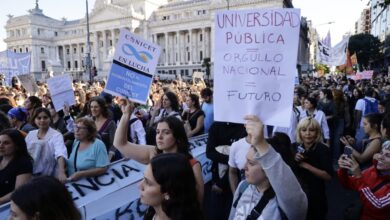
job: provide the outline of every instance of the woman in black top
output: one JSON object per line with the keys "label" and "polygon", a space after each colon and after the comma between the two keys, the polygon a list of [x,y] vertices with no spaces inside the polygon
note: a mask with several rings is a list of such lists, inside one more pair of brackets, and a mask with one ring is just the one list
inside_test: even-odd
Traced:
{"label": "woman in black top", "polygon": [[182,117],[185,122],[187,137],[197,136],[203,134],[204,132],[204,121],[205,115],[203,111],[202,111],[200,107],[199,96],[195,94],[190,94],[186,99],[186,103],[188,107],[188,108],[185,112],[184,110]]}
{"label": "woman in black top", "polygon": [[14,129],[6,129],[0,133],[0,205],[9,201],[12,193],[15,189],[29,181],[32,175],[32,168],[33,170],[32,159],[28,153],[25,140],[22,134],[18,130]]}
{"label": "woman in black top", "polygon": [[301,120],[297,127],[297,143],[294,144],[296,151],[295,159],[298,163],[299,167],[297,171],[298,176],[301,181],[303,188],[307,195],[308,201],[308,209],[307,220],[312,220],[326,219],[327,209],[327,200],[325,190],[325,181],[329,181],[333,172],[330,152],[329,147],[322,143],[321,127],[317,121],[312,116]]}

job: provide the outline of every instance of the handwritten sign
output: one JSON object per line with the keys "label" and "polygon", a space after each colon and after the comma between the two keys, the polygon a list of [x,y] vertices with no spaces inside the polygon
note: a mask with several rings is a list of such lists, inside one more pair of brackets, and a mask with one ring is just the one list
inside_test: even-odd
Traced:
{"label": "handwritten sign", "polygon": [[22,84],[23,86],[26,90],[28,92],[32,95],[35,95],[38,91],[38,86],[37,86],[34,74],[25,74],[23,75],[19,75],[17,76]]}
{"label": "handwritten sign", "polygon": [[119,41],[117,42],[113,63],[108,78],[105,90],[108,93],[118,96],[126,97],[133,101],[145,104],[147,100],[150,86],[152,82],[160,53],[160,49],[158,45],[149,42],[133,34],[125,29],[121,29]]}
{"label": "handwritten sign", "polygon": [[73,89],[72,84],[72,78],[67,74],[63,74],[65,75],[56,76],[48,79],[47,81],[50,93],[54,106],[54,107],[57,112],[63,109],[63,106],[66,104],[70,106],[76,104],[75,102],[75,98]]}
{"label": "handwritten sign", "polygon": [[[218,11],[215,16],[215,65],[214,74],[215,88],[214,92],[215,112],[215,120],[239,123],[244,123],[243,117],[247,114],[254,114],[259,116],[265,124],[288,127],[290,123],[290,114],[292,107],[294,83],[298,46],[298,41],[300,25],[300,9],[255,9],[257,10],[227,11]],[[229,112],[225,110],[229,106]]]}
{"label": "handwritten sign", "polygon": [[[140,195],[138,186],[143,177],[143,173],[146,166],[135,161],[131,160],[121,160],[110,165],[107,172],[99,176],[86,178],[71,183],[67,183],[66,186],[72,197],[76,205],[82,213],[83,219],[91,219],[100,220],[113,219],[117,220],[132,219],[141,220],[146,211],[147,206],[141,204],[139,200]],[[192,155],[201,163],[203,178],[205,183],[211,180],[211,162],[206,156],[206,149],[208,134],[205,134],[189,139]],[[7,219],[9,212],[9,203],[0,207],[0,219]]]}

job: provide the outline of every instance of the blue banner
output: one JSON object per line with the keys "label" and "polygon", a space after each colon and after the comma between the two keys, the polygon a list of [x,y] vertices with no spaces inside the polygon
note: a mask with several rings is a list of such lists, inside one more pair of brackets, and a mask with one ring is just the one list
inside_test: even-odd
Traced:
{"label": "blue banner", "polygon": [[4,74],[5,80],[8,85],[10,85],[12,77],[20,75],[28,74],[30,73],[31,61],[31,54],[30,52],[26,53],[16,53],[8,50],[6,51],[0,52],[0,74]]}

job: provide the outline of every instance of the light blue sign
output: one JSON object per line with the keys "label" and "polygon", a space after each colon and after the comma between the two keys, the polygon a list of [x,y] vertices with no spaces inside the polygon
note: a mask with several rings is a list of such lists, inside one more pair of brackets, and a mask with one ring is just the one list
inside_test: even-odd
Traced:
{"label": "light blue sign", "polygon": [[0,52],[0,73],[4,75],[6,79],[6,83],[10,84],[11,82],[12,77],[20,75],[28,74],[30,73],[31,61],[31,53],[17,53],[10,51],[2,51],[4,52]]}
{"label": "light blue sign", "polygon": [[145,103],[148,97],[149,89],[153,79],[151,75],[144,73],[132,68],[124,65],[114,60],[111,69],[105,89],[105,91],[112,93],[118,96],[123,96],[128,98],[136,102]]}

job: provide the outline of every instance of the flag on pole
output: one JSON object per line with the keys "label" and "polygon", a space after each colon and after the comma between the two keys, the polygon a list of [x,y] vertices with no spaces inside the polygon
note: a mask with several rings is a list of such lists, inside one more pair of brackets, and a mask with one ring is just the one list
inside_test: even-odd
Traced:
{"label": "flag on pole", "polygon": [[322,43],[327,46],[330,47],[331,47],[331,38],[330,31],[329,29],[327,35],[322,41]]}
{"label": "flag on pole", "polygon": [[337,66],[345,64],[347,56],[347,49],[349,38],[350,37],[346,37],[340,42],[332,48],[319,41],[318,40],[317,57],[317,63],[319,63],[331,66]]}

